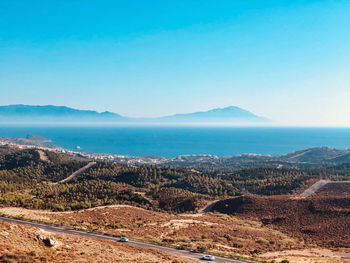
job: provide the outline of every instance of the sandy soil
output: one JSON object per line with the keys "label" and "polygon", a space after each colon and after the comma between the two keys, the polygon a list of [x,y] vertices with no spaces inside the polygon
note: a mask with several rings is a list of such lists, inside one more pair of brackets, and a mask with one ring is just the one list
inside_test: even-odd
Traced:
{"label": "sandy soil", "polygon": [[49,161],[48,157],[45,152],[41,150],[37,150],[37,151],[39,154],[40,159],[43,161],[48,162]]}
{"label": "sandy soil", "polygon": [[[209,226],[217,224],[215,223],[209,222],[196,220],[190,219],[173,219],[175,220],[170,220],[170,221],[166,223],[161,225],[163,227],[172,227],[176,230],[178,230],[181,228],[187,228],[194,224],[200,224]],[[188,216],[187,214],[186,216]]]}
{"label": "sandy soil", "polygon": [[17,207],[4,207],[0,208],[0,213],[7,215],[16,216],[24,216],[24,217],[33,219],[38,220],[50,220],[50,217],[45,216],[46,213],[51,213],[48,211],[43,210],[41,211],[37,210],[33,210]]}
{"label": "sandy soil", "polygon": [[299,250],[289,250],[273,252],[270,252],[259,255],[261,257],[267,259],[281,260],[286,259],[294,263],[341,263],[350,262],[350,260],[344,259],[342,257],[350,256],[350,251],[347,253],[336,251],[332,251],[328,249],[314,248],[309,249]]}

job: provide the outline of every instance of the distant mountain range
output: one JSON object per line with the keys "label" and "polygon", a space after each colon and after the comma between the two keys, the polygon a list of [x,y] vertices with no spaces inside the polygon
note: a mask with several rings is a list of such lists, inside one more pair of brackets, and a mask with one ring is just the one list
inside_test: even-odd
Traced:
{"label": "distant mountain range", "polygon": [[51,105],[41,106],[23,105],[20,104],[16,105],[0,106],[0,122],[5,123],[73,123],[139,123],[137,122],[146,123],[215,123],[234,124],[257,123],[262,123],[269,122],[268,118],[261,117],[239,107],[231,106],[224,108],[218,108],[207,111],[184,114],[178,114],[156,118],[131,118],[122,116],[118,114],[107,111],[101,113],[91,110],[80,110],[71,108],[64,106],[55,106]]}

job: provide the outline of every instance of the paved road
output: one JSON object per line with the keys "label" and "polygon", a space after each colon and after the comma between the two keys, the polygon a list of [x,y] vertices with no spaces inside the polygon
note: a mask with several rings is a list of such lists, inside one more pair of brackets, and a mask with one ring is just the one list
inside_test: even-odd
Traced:
{"label": "paved road", "polygon": [[73,179],[73,178],[86,170],[92,166],[96,164],[96,162],[89,162],[88,164],[74,172],[72,174],[66,178],[60,181],[60,183],[64,183],[69,181]]}
{"label": "paved road", "polygon": [[[107,236],[99,234],[90,233],[82,231],[74,230],[62,227],[58,227],[45,224],[16,219],[3,217],[0,217],[0,220],[13,223],[31,226],[43,229],[44,230],[53,233],[72,235],[81,236],[98,239],[113,241],[119,241],[120,238]],[[204,254],[198,253],[193,253],[188,251],[175,249],[156,245],[141,242],[132,240],[126,243],[132,246],[145,248],[158,250],[177,255],[182,257],[194,259],[199,261]],[[248,261],[237,260],[220,257],[216,257],[214,262],[221,263],[245,263]]]}

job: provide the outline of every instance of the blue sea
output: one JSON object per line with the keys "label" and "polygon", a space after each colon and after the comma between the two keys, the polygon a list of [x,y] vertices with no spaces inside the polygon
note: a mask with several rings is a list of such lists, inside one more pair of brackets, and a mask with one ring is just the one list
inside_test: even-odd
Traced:
{"label": "blue sea", "polygon": [[53,141],[51,143],[73,151],[77,145],[81,147],[80,151],[84,152],[105,153],[134,156],[152,155],[166,157],[173,157],[186,154],[208,154],[220,156],[232,156],[245,153],[255,153],[265,155],[279,155],[310,147],[325,146],[342,149],[350,147],[350,128],[310,128],[270,127],[169,127],[119,126],[91,127],[85,126],[77,127],[59,126],[55,127],[51,126],[0,126],[0,137],[10,137],[14,138],[23,137],[30,133],[39,135]]}

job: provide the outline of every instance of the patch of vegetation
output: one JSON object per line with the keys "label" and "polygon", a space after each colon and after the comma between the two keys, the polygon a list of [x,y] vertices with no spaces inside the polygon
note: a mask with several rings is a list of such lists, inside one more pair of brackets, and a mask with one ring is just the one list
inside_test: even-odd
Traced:
{"label": "patch of vegetation", "polygon": [[163,210],[169,211],[182,212],[193,211],[197,209],[197,207],[201,206],[202,202],[206,197],[202,195],[193,193],[186,190],[175,188],[162,188],[160,189],[153,189],[148,193],[153,199],[157,200],[159,208]]}
{"label": "patch of vegetation", "polygon": [[[294,192],[313,178],[318,178],[334,180],[350,180],[350,165],[346,164],[329,168],[309,169],[302,170],[291,168],[280,169],[268,168],[257,168],[245,169],[231,173],[205,172],[200,172],[184,167],[161,166],[151,165],[131,166],[109,162],[99,162],[76,177],[68,183],[63,184],[57,183],[88,163],[88,161],[48,151],[44,151],[49,161],[41,160],[38,152],[34,149],[19,150],[0,148],[0,204],[7,205],[45,209],[51,209],[57,211],[75,210],[102,205],[125,203],[150,208],[176,212],[194,211],[203,204],[205,200],[253,194],[258,195],[275,195],[290,194]],[[145,192],[146,196],[140,195],[136,192]]]}

